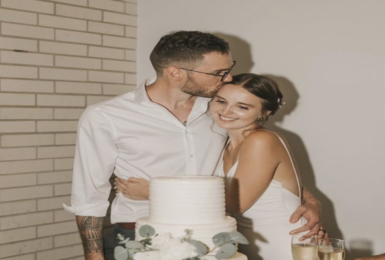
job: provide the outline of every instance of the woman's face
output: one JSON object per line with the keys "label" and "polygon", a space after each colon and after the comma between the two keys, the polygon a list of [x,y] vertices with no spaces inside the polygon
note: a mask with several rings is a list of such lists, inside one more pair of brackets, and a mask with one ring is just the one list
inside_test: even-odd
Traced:
{"label": "woman's face", "polygon": [[254,128],[257,119],[262,116],[262,110],[261,99],[240,86],[230,84],[226,84],[221,88],[213,99],[210,104],[210,112],[218,127],[229,130],[234,130],[239,129],[243,131],[245,130]]}

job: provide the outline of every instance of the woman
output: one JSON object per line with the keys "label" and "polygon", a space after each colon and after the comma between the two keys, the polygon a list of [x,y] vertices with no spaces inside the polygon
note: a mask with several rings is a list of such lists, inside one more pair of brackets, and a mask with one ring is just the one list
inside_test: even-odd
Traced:
{"label": "woman", "polygon": [[228,130],[229,139],[216,170],[216,175],[226,178],[227,189],[226,196],[226,208],[237,220],[238,230],[248,238],[250,245],[246,246],[239,245],[239,251],[247,255],[249,259],[274,259],[287,260],[292,259],[291,250],[291,237],[288,233],[295,228],[300,227],[301,223],[292,224],[288,222],[289,217],[301,203],[301,185],[297,169],[287,144],[283,138],[277,134],[264,128],[263,125],[270,115],[274,115],[282,105],[282,95],[276,83],[267,77],[248,73],[234,76],[232,81],[224,85],[210,103],[210,113],[218,127]]}

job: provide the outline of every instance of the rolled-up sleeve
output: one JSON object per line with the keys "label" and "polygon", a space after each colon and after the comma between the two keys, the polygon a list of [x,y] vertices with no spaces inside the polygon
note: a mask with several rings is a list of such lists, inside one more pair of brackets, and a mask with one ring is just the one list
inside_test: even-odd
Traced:
{"label": "rolled-up sleeve", "polygon": [[77,139],[73,173],[71,200],[71,206],[63,205],[64,209],[69,212],[82,216],[92,216],[101,217],[105,216],[109,205],[108,199],[111,189],[111,185],[109,180],[114,170],[116,158],[118,154],[118,150],[114,142],[116,134],[115,128],[108,117],[100,108],[88,107],[80,118],[78,126]]}

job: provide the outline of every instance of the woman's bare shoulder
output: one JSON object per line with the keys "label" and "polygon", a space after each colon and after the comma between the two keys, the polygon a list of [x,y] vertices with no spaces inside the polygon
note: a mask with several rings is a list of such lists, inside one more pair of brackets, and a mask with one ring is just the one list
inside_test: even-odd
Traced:
{"label": "woman's bare shoulder", "polygon": [[257,130],[250,134],[246,137],[245,142],[246,143],[252,144],[264,147],[266,146],[272,148],[276,146],[281,146],[281,140],[285,141],[285,139],[279,134],[270,130],[260,129],[261,130]]}

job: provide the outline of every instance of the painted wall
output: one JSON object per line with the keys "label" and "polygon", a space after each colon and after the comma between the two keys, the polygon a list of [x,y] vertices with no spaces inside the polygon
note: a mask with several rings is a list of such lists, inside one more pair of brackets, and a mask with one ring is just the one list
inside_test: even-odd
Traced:
{"label": "painted wall", "polygon": [[385,51],[384,16],[385,2],[380,0],[301,1],[221,0],[178,1],[174,0],[141,0],[138,5],[138,82],[155,74],[148,60],[149,53],[162,35],[175,30],[199,30],[217,34],[230,42],[234,58],[238,61],[234,73],[251,72],[270,75],[279,83],[285,96],[286,104],[276,116],[270,120],[270,127],[284,134],[289,141],[298,161],[304,183],[322,203],[324,223],[331,236],[345,238],[349,256],[385,253],[385,209],[383,201],[385,197],[385,120],[383,115],[385,91]]}

